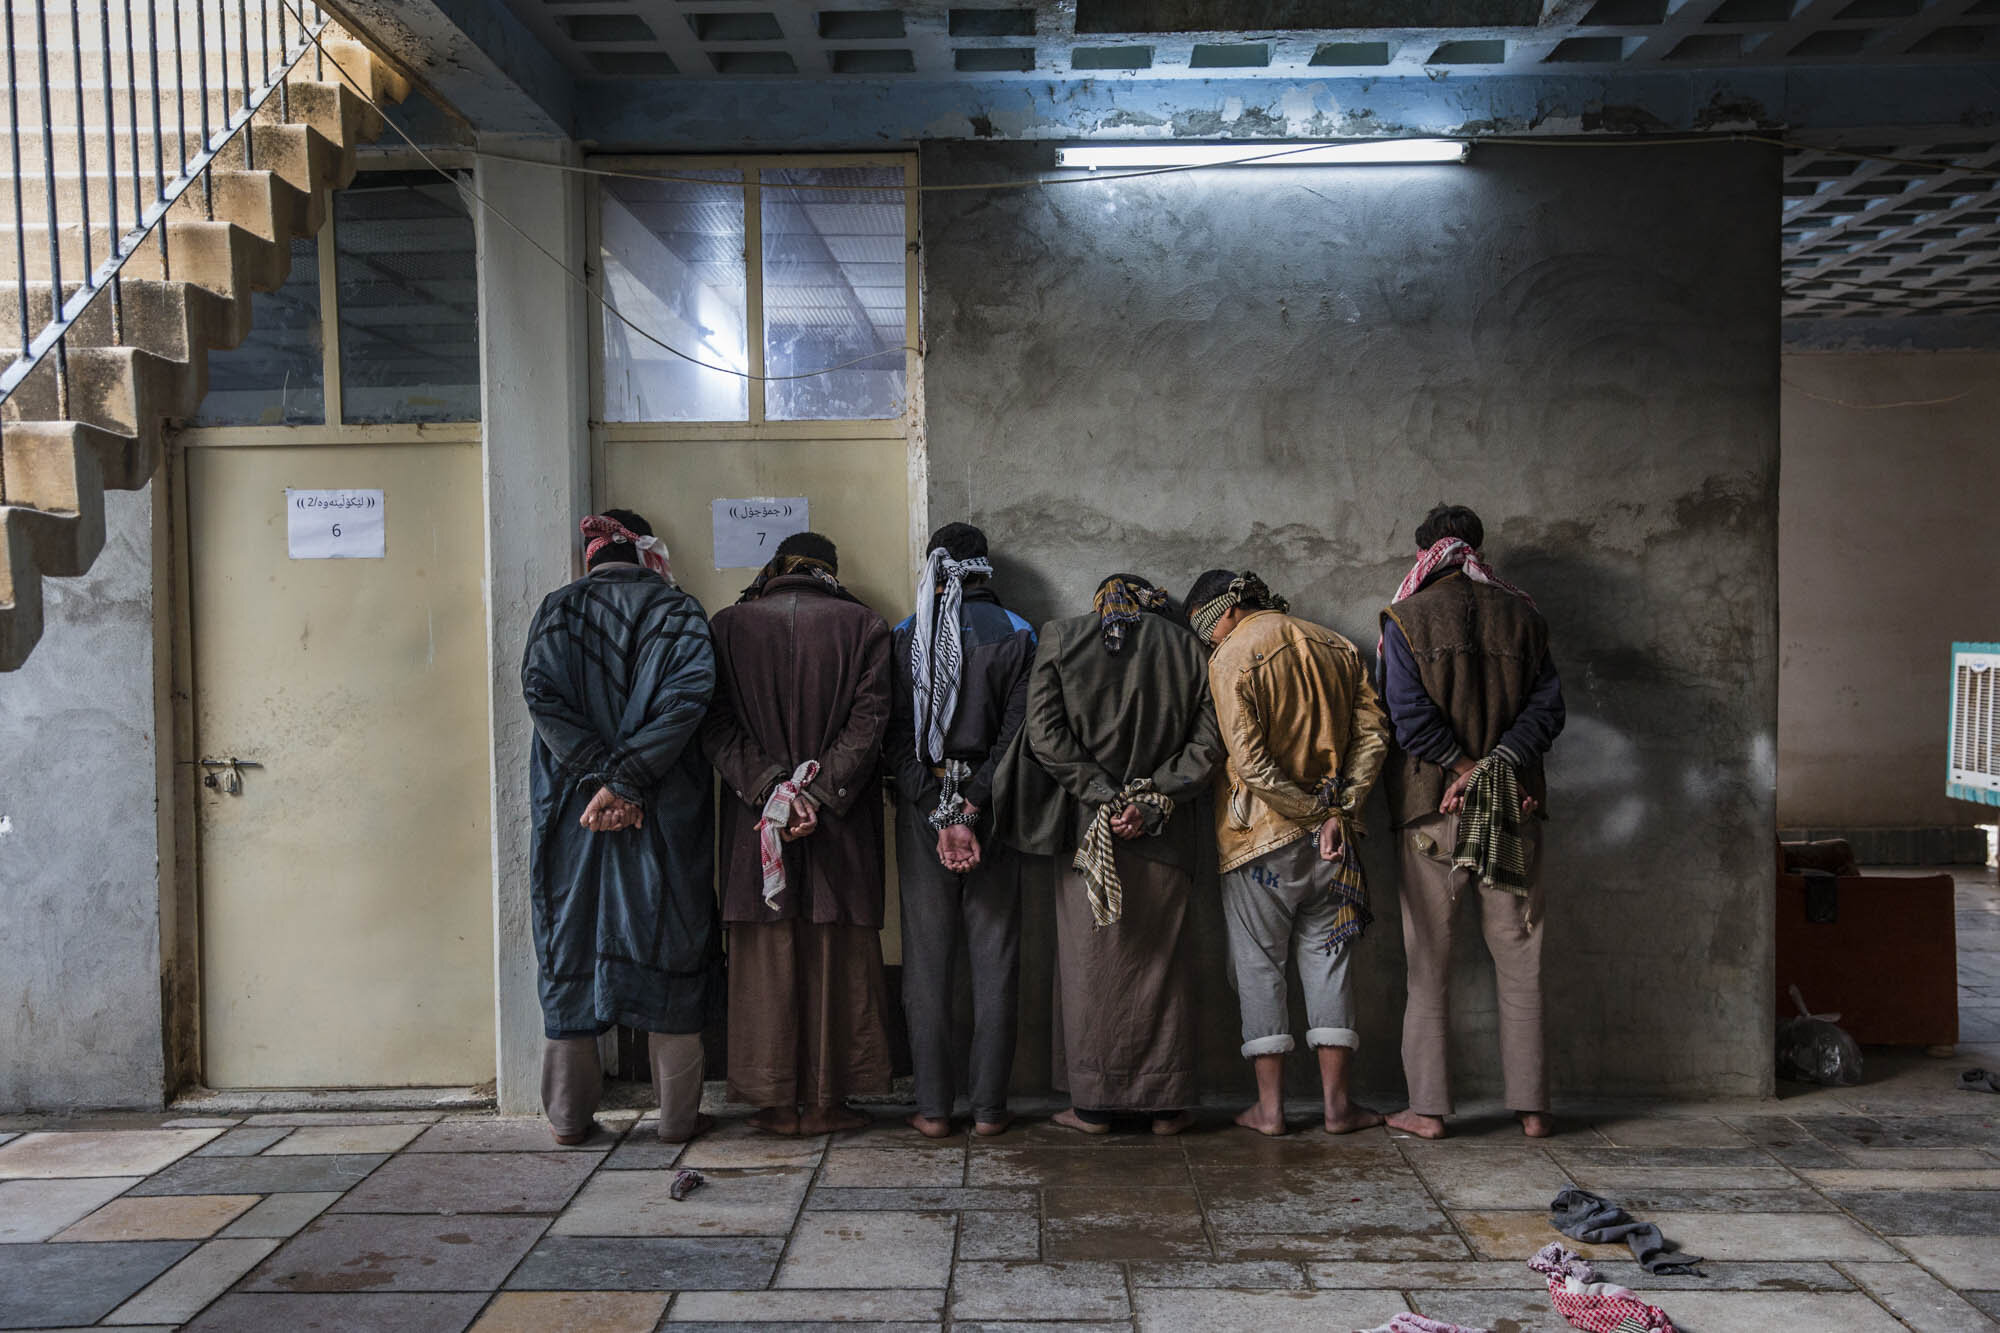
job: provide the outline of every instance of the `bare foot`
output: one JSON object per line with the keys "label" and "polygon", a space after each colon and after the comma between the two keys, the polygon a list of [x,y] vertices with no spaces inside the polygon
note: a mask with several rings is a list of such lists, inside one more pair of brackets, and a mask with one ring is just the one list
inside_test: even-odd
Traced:
{"label": "bare foot", "polygon": [[808,1135],[814,1135],[862,1129],[872,1123],[871,1116],[843,1105],[815,1108],[802,1117],[799,1123],[799,1132]]}
{"label": "bare foot", "polygon": [[1385,1123],[1391,1128],[1426,1139],[1434,1140],[1446,1137],[1447,1131],[1443,1117],[1425,1115],[1407,1109],[1388,1115]]}
{"label": "bare foot", "polygon": [[928,1117],[919,1113],[908,1116],[905,1122],[928,1139],[942,1139],[951,1137],[952,1131],[949,1119],[945,1117]]}
{"label": "bare foot", "polygon": [[1180,1134],[1195,1123],[1195,1116],[1192,1111],[1185,1109],[1168,1118],[1155,1118],[1151,1126],[1153,1134],[1163,1136],[1172,1136]]}
{"label": "bare foot", "polygon": [[1073,1108],[1067,1108],[1051,1117],[1052,1123],[1089,1135],[1102,1135],[1109,1132],[1110,1125],[1093,1124],[1082,1119]]}
{"label": "bare foot", "polygon": [[1010,1111],[1001,1113],[997,1119],[976,1121],[973,1132],[983,1137],[995,1137],[1005,1133],[1015,1121],[1015,1115]]}
{"label": "bare foot", "polygon": [[1259,1103],[1238,1114],[1235,1118],[1236,1125],[1252,1129],[1267,1136],[1275,1137],[1284,1135],[1287,1131],[1281,1108],[1274,1112],[1266,1112]]}
{"label": "bare foot", "polygon": [[748,1123],[754,1128],[770,1133],[787,1136],[795,1136],[800,1133],[800,1117],[793,1108],[774,1107],[761,1110],[749,1117]]}
{"label": "bare foot", "polygon": [[660,1140],[667,1143],[684,1143],[705,1134],[714,1129],[715,1123],[712,1117],[705,1114],[698,1114],[691,1128],[683,1134],[671,1136],[662,1129]]}
{"label": "bare foot", "polygon": [[1524,1134],[1528,1137],[1537,1139],[1550,1137],[1556,1132],[1552,1118],[1544,1113],[1536,1113],[1524,1112],[1519,1115]]}
{"label": "bare foot", "polygon": [[600,1132],[601,1126],[593,1120],[588,1128],[579,1133],[566,1135],[552,1130],[552,1135],[556,1143],[561,1146],[575,1146],[588,1142]]}
{"label": "bare foot", "polygon": [[1325,1133],[1336,1135],[1346,1134],[1382,1125],[1385,1121],[1381,1114],[1367,1107],[1358,1104],[1350,1103],[1343,1112],[1326,1114],[1324,1122]]}

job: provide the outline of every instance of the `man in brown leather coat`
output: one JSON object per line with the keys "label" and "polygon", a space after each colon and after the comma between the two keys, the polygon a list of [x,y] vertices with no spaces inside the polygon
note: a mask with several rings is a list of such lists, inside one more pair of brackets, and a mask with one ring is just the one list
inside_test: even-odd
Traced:
{"label": "man in brown leather coat", "polygon": [[774,1132],[817,1134],[867,1123],[843,1103],[850,1094],[886,1094],[892,1077],[884,1023],[886,993],[879,939],[884,909],[883,817],[879,764],[891,701],[890,631],[884,621],[838,583],[835,545],[816,533],[789,536],[740,601],[713,616],[717,689],[701,733],[703,749],[721,776],[722,913],[729,940],[729,1078],[732,1099],[762,1107],[751,1123]]}

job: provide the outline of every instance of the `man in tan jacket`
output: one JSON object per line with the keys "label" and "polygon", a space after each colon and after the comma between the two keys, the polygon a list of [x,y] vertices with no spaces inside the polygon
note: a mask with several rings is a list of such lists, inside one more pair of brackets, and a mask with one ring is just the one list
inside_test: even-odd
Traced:
{"label": "man in tan jacket", "polygon": [[1326,1132],[1344,1133],[1381,1124],[1383,1117],[1349,1099],[1349,1064],[1358,1045],[1349,965],[1351,949],[1371,919],[1357,850],[1358,816],[1383,764],[1389,731],[1386,717],[1355,646],[1336,632],[1287,615],[1287,604],[1252,574],[1213,569],[1198,579],[1185,602],[1196,634],[1213,647],[1208,680],[1229,759],[1219,780],[1216,825],[1232,973],[1242,1012],[1242,1053],[1254,1066],[1259,1099],[1236,1122],[1271,1136],[1286,1132],[1281,1105],[1283,1058],[1295,1047],[1287,1016],[1287,967],[1296,956],[1308,1015],[1307,1043],[1318,1054]]}

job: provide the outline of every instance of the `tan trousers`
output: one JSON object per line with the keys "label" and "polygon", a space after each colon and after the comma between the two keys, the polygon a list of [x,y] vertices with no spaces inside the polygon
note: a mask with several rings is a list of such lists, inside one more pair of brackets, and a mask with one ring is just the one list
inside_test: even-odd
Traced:
{"label": "tan trousers", "polygon": [[[569,1137],[589,1132],[601,1099],[603,1080],[597,1037],[545,1039],[542,1073],[542,1097],[549,1122],[556,1134]],[[649,1061],[660,1110],[659,1137],[666,1142],[682,1142],[693,1135],[698,1120],[704,1072],[704,1053],[700,1034],[649,1033],[648,1042]]]}
{"label": "tan trousers", "polygon": [[[1407,994],[1402,1051],[1411,1109],[1422,1115],[1445,1116],[1452,1112],[1448,1063],[1450,986],[1453,916],[1461,898],[1472,885],[1472,872],[1451,867],[1458,816],[1438,814],[1398,830],[1402,888],[1401,900],[1407,968]],[[1544,1056],[1541,952],[1540,821],[1530,819],[1525,830],[1531,890],[1525,897],[1491,888],[1477,890],[1484,939],[1495,966],[1499,1016],[1498,1030],[1507,1106],[1514,1111],[1543,1112],[1549,1109]]]}

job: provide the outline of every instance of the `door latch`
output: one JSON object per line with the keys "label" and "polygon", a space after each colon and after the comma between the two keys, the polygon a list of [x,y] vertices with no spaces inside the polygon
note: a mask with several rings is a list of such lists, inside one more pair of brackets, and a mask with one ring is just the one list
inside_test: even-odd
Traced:
{"label": "door latch", "polygon": [[243,788],[243,769],[262,768],[261,763],[232,757],[221,759],[207,758],[199,759],[198,764],[206,770],[202,779],[203,786],[232,796],[241,795]]}

